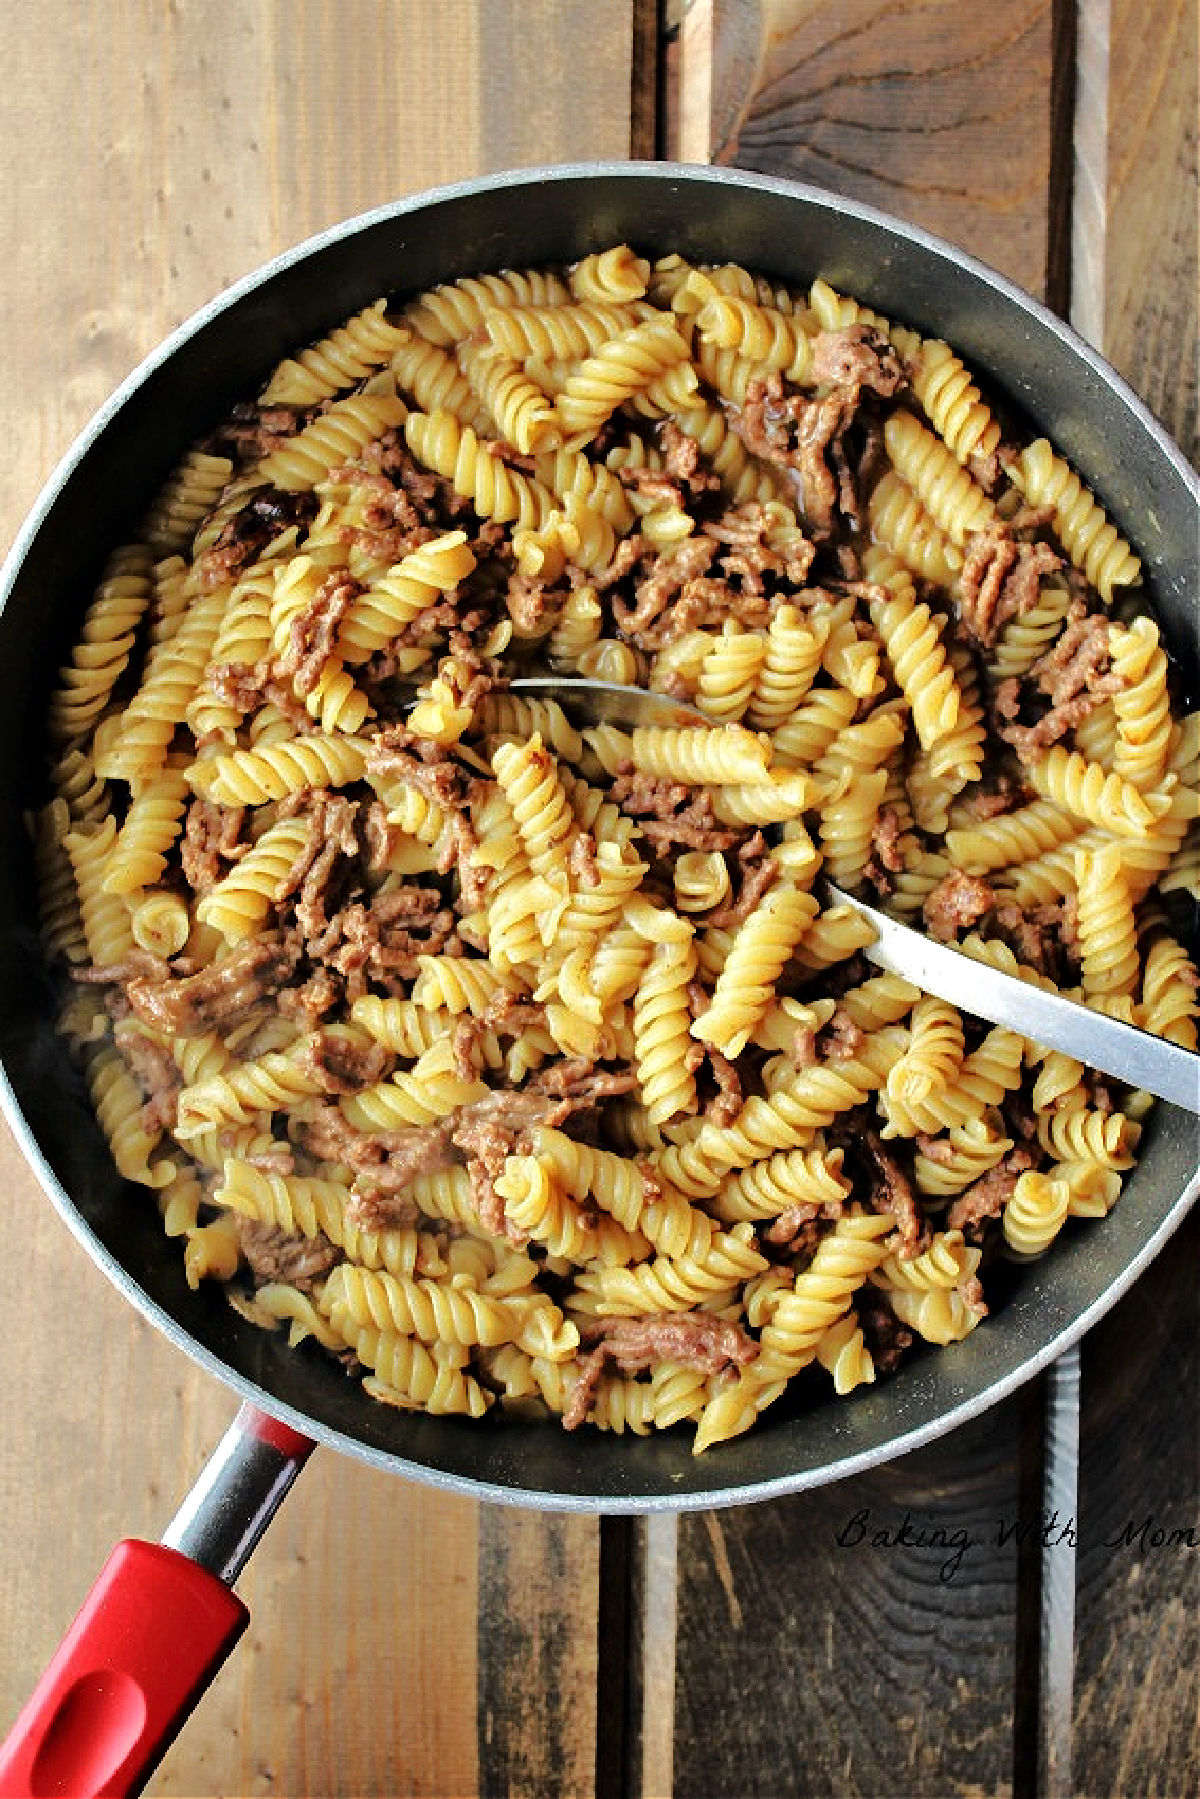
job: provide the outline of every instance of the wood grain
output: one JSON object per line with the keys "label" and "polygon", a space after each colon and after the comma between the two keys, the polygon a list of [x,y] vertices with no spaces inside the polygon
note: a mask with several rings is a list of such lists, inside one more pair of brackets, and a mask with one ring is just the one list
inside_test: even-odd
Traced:
{"label": "wood grain", "polygon": [[[1200,1307],[1193,1278],[1200,1238],[1200,1217],[1194,1212],[1170,1247],[1083,1345],[1074,1775],[1082,1795],[1184,1795],[1200,1787],[1200,1337]],[[1080,12],[1073,320],[1123,372],[1193,459],[1200,458],[1197,412],[1197,8],[1193,0],[1135,7],[1118,0],[1112,6],[1084,5]]]}
{"label": "wood grain", "polygon": [[[1093,185],[1103,196],[1103,231],[1092,236],[1103,249],[1099,267],[1091,270],[1094,296],[1090,320],[1096,340],[1194,461],[1200,460],[1200,420],[1197,413],[1198,355],[1197,329],[1199,216],[1197,207],[1198,11],[1196,0],[1150,0],[1149,5],[1115,0],[1110,7],[1083,6],[1080,25],[1094,35],[1107,23],[1107,91],[1102,138],[1103,170],[1088,169]],[[1088,138],[1093,157],[1102,149]]]}
{"label": "wood grain", "polygon": [[1200,1789],[1200,1429],[1196,1418],[1200,1382],[1200,1310],[1194,1277],[1200,1246],[1200,1212],[1194,1212],[1167,1249],[1131,1292],[1085,1340],[1082,1355],[1081,1484],[1078,1566],[1075,1773],[1077,1791],[1091,1799],[1118,1792],[1131,1798],[1179,1799]]}
{"label": "wood grain", "polygon": [[478,1750],[480,1799],[590,1799],[596,1791],[597,1727],[597,1682],[601,1674],[598,1620],[599,1529],[594,1522],[566,1516],[537,1516],[486,1505],[480,1508],[478,1604]]}
{"label": "wood grain", "polygon": [[[7,544],[61,452],[112,388],[181,318],[261,260],[341,218],[422,188],[508,166],[630,153],[632,0],[613,0],[600,33],[582,1],[356,0],[336,8],[268,0],[45,0],[0,14],[0,128],[8,156],[0,203],[0,239],[10,250],[0,309],[6,359],[2,414],[9,472],[0,499],[0,535]],[[481,1527],[479,1507],[324,1454],[315,1459],[240,1584],[252,1610],[252,1628],[150,1789],[163,1794],[270,1793],[470,1795],[482,1790],[476,1732],[478,1641],[491,1656],[489,1632],[554,1640],[563,1614],[559,1567],[573,1568],[579,1625],[564,1660],[576,1684],[560,1789],[584,1792],[593,1754],[596,1524],[565,1519],[551,1533],[507,1510]],[[116,1536],[157,1536],[229,1419],[233,1400],[145,1326],[89,1263],[39,1191],[8,1132],[0,1126],[0,1300],[6,1323],[6,1418],[0,1445],[0,1494],[7,1526],[0,1544],[0,1729],[7,1728]],[[514,1576],[504,1616],[479,1615],[479,1543],[507,1554]],[[529,1687],[522,1716],[530,1744],[552,1741],[553,1682]]]}
{"label": "wood grain", "polygon": [[[1002,7],[960,5],[954,0],[702,0],[695,19],[685,22],[683,84],[699,83],[697,107],[685,106],[685,155],[805,180],[895,212],[971,250],[1039,295],[1044,291],[1047,256],[1052,11],[1050,0],[1010,0]],[[708,114],[707,146],[703,146],[698,112]]]}
{"label": "wood grain", "polygon": [[997,1794],[1011,1791],[1018,1539],[1000,1540],[1002,1527],[1018,1518],[1021,1402],[1014,1399],[944,1441],[861,1477],[773,1503],[686,1518],[680,1525],[675,1799],[803,1794],[872,1799],[879,1795]]}

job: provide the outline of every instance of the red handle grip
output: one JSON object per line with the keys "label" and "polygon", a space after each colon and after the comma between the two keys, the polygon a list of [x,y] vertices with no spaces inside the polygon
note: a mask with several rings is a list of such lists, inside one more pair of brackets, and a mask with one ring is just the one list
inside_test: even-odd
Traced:
{"label": "red handle grip", "polygon": [[116,1546],[61,1646],[0,1750],[0,1794],[6,1799],[45,1799],[52,1794],[81,1799],[137,1794],[248,1622],[248,1609],[225,1584],[185,1556],[164,1546],[127,1538]]}

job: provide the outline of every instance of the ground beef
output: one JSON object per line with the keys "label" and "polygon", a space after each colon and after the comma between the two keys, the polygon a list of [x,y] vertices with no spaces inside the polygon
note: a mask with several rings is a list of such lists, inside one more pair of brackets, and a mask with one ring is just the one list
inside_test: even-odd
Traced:
{"label": "ground beef", "polygon": [[[358,803],[341,794],[325,789],[317,789],[294,797],[295,809],[307,818],[306,843],[277,889],[276,904],[281,906],[295,894],[294,918],[308,954],[316,960],[323,959],[317,943],[329,926],[330,910],[357,860],[360,848],[356,828]],[[285,816],[288,809],[285,801],[282,811]]]}
{"label": "ground beef", "polygon": [[971,453],[966,466],[976,484],[989,494],[994,494],[999,486],[1003,475],[1003,467],[999,456],[995,451],[989,452],[982,451],[977,448]]}
{"label": "ground beef", "polygon": [[519,634],[526,636],[538,636],[549,628],[547,623],[556,617],[566,596],[564,589],[548,585],[515,572],[509,579],[505,599],[507,610]]}
{"label": "ground beef", "polygon": [[385,1079],[394,1064],[394,1057],[381,1043],[367,1043],[344,1035],[318,1030],[306,1042],[300,1066],[318,1082],[319,1091],[330,1094],[351,1094]]}
{"label": "ground beef", "polygon": [[1010,775],[1001,774],[996,778],[994,786],[987,789],[975,788],[964,803],[967,811],[973,818],[983,821],[1009,813],[1024,803],[1023,791]]}
{"label": "ground beef", "polygon": [[804,519],[813,537],[820,541],[832,536],[838,511],[856,523],[859,511],[855,465],[846,446],[847,433],[858,418],[865,392],[882,398],[894,395],[905,382],[904,372],[887,339],[868,325],[853,325],[843,332],[819,333],[812,343],[813,368],[828,372],[812,376],[828,390],[815,396],[789,389],[779,373],[749,383],[741,410],[733,414],[733,425],[750,451],[767,461],[788,470],[797,480]]}
{"label": "ground beef", "polygon": [[635,1375],[662,1360],[680,1363],[713,1375],[730,1366],[743,1367],[760,1352],[757,1343],[739,1326],[704,1312],[683,1312],[646,1317],[598,1318],[581,1322],[581,1340],[592,1352],[586,1356],[563,1418],[563,1429],[574,1430],[586,1420],[606,1366],[611,1363],[624,1375]]}
{"label": "ground beef", "polygon": [[659,445],[663,455],[664,471],[671,480],[678,482],[690,500],[720,489],[720,478],[703,466],[697,441],[685,433],[669,418],[659,428]]}
{"label": "ground beef", "polygon": [[839,493],[838,480],[827,459],[832,441],[846,431],[856,408],[850,393],[836,390],[824,398],[810,398],[797,393],[785,394],[783,378],[777,373],[763,380],[750,381],[740,412],[734,415],[734,428],[752,453],[795,474],[803,517],[813,536],[819,540],[831,536]]}
{"label": "ground beef", "polygon": [[482,1013],[477,1016],[466,1014],[456,1020],[453,1028],[452,1041],[456,1070],[462,1079],[477,1078],[479,1071],[479,1045],[488,1034],[512,1038],[527,1030],[545,1027],[545,1007],[539,1003],[521,1000],[511,992],[502,989],[495,994]]}
{"label": "ground beef", "polygon": [[988,882],[981,877],[955,870],[943,878],[931,891],[924,902],[923,917],[931,936],[942,942],[953,942],[959,931],[969,929],[995,905],[995,894]]}
{"label": "ground beef", "polygon": [[239,1216],[237,1223],[239,1247],[253,1274],[256,1286],[283,1283],[309,1293],[342,1258],[342,1251],[321,1234],[311,1238],[287,1233],[277,1227]]}
{"label": "ground beef", "polygon": [[448,1167],[455,1161],[446,1122],[426,1128],[413,1127],[390,1132],[361,1132],[349,1123],[336,1104],[314,1104],[305,1118],[294,1125],[295,1135],[305,1150],[318,1160],[346,1165],[355,1176],[346,1210],[347,1221],[367,1230],[391,1229],[415,1223],[419,1215],[414,1203],[403,1196],[417,1175]]}
{"label": "ground beef", "polygon": [[594,889],[601,884],[601,876],[597,861],[595,838],[590,831],[579,830],[572,841],[568,859],[569,874],[574,888]]}
{"label": "ground beef", "polygon": [[1001,628],[1011,617],[1021,616],[1038,602],[1043,577],[1063,567],[1062,559],[1048,544],[1017,541],[1009,524],[996,520],[970,537],[959,583],[961,621],[968,634],[983,647],[992,648]]}
{"label": "ground beef", "polygon": [[362,452],[361,461],[386,477],[392,486],[404,494],[420,522],[434,527],[435,535],[445,532],[447,520],[453,521],[470,510],[470,502],[456,492],[451,482],[427,470],[413,458],[406,445],[402,430],[392,429]]}
{"label": "ground beef", "polygon": [[368,902],[357,898],[335,912],[320,935],[307,943],[309,957],[322,961],[344,978],[346,999],[351,1002],[366,992],[368,980],[392,994],[403,994],[419,972],[420,955],[441,953],[455,933],[457,918],[452,908],[442,905],[436,889],[409,885],[376,893]]}
{"label": "ground beef", "polygon": [[[999,733],[1025,760],[1036,757],[1071,731],[1105,699],[1125,688],[1125,678],[1112,673],[1108,619],[1100,614],[1089,613],[1083,600],[1073,601],[1065,629],[1053,648],[1030,668],[1024,690],[1017,680],[1006,681],[996,692],[996,710],[999,717],[1009,721],[999,727]],[[1028,694],[1030,682],[1036,691],[1049,697],[1049,708],[1031,723],[1018,722],[1024,696]]]}
{"label": "ground beef", "polygon": [[406,835],[399,826],[389,823],[389,809],[381,800],[370,800],[361,816],[361,833],[367,873],[378,875],[388,868],[392,858],[402,843],[406,841]]}
{"label": "ground beef", "polygon": [[1014,1190],[1019,1176],[1033,1165],[1033,1156],[1028,1150],[1017,1148],[1010,1152],[993,1168],[969,1187],[952,1203],[946,1216],[946,1229],[963,1231],[968,1237],[977,1238],[985,1220],[999,1216]]}
{"label": "ground beef", "polygon": [[455,1164],[447,1131],[439,1126],[389,1134],[390,1146],[380,1160],[366,1165],[357,1174],[346,1210],[348,1220],[368,1230],[403,1228],[415,1223],[420,1215],[414,1201],[405,1196],[417,1176],[438,1172]]}
{"label": "ground beef", "polygon": [[280,1012],[285,1016],[293,1018],[304,1028],[313,1029],[332,1011],[342,1003],[343,986],[331,970],[321,966],[304,980],[281,991],[277,1000]]}
{"label": "ground beef", "polygon": [[1049,698],[1052,706],[1058,706],[1084,691],[1093,692],[1100,686],[1102,694],[1120,691],[1125,683],[1119,678],[1107,685],[1102,685],[1111,665],[1110,622],[1106,615],[1087,612],[1082,602],[1073,602],[1065,628],[1053,647],[1030,667],[1029,676]]}
{"label": "ground beef", "polygon": [[681,783],[633,772],[632,766],[622,763],[610,791],[610,797],[626,815],[639,820],[642,832],[660,856],[678,847],[710,851],[731,849],[739,840],[741,832],[716,824],[710,792]]}
{"label": "ground beef", "polygon": [[894,397],[906,383],[907,377],[896,353],[885,335],[869,324],[855,323],[844,329],[818,332],[811,341],[810,381],[815,385],[828,384],[851,389],[856,397],[866,390],[882,398]]}
{"label": "ground beef", "polygon": [[318,503],[315,494],[305,490],[290,492],[269,487],[254,494],[223,528],[214,545],[200,557],[202,585],[209,586],[228,581],[255,561],[271,541],[293,525],[298,528],[298,543],[302,542],[308,526],[317,513]]}
{"label": "ground beef", "polygon": [[211,448],[215,453],[229,455],[242,464],[257,462],[285,443],[305,426],[312,416],[311,410],[282,404],[263,404],[251,402],[240,402],[234,406],[230,415],[211,441]]}
{"label": "ground beef", "polygon": [[910,1260],[927,1248],[931,1238],[930,1227],[910,1182],[895,1158],[884,1146],[877,1132],[869,1131],[865,1134],[865,1146],[878,1173],[871,1200],[878,1212],[891,1212],[895,1218],[901,1239],[899,1253],[902,1260]]}
{"label": "ground beef", "polygon": [[651,573],[635,583],[635,603],[632,608],[620,593],[613,593],[614,618],[622,636],[640,648],[650,650],[658,648],[672,636],[679,634],[678,621],[673,615],[667,628],[658,622],[689,585],[706,574],[717,556],[716,542],[702,536],[692,536],[670,553],[658,556]]}
{"label": "ground beef", "polygon": [[738,861],[741,871],[741,879],[736,900],[713,910],[707,915],[706,922],[718,928],[736,929],[757,910],[763,898],[778,879],[780,865],[769,855],[766,839],[761,831],[756,831],[738,850]]}
{"label": "ground beef", "polygon": [[466,1155],[474,1199],[482,1227],[495,1235],[508,1235],[515,1243],[523,1240],[520,1234],[508,1224],[502,1199],[495,1191],[495,1181],[502,1175],[507,1158],[516,1152],[521,1136],[536,1125],[549,1123],[556,1110],[549,1096],[527,1090],[512,1092],[497,1092],[459,1110],[451,1126],[451,1142]]}
{"label": "ground beef", "polygon": [[635,532],[618,542],[613,560],[606,569],[589,574],[588,584],[600,595],[626,579],[646,557],[653,557],[654,551],[649,540]]}
{"label": "ground beef", "polygon": [[1061,901],[1024,909],[1014,903],[1006,903],[995,908],[994,923],[997,934],[1010,946],[1020,962],[1051,978],[1061,985],[1071,985],[1078,962],[1078,946],[1075,895]]}
{"label": "ground beef", "polygon": [[878,1373],[892,1373],[913,1341],[913,1332],[899,1321],[882,1291],[864,1286],[855,1297],[855,1307],[866,1345]]}
{"label": "ground beef", "polygon": [[686,509],[687,498],[683,485],[663,469],[641,466],[620,469],[620,478],[625,486],[634,490],[645,500],[652,501],[656,509]]}
{"label": "ground beef", "polygon": [[182,1085],[181,1074],[168,1048],[148,1036],[139,1028],[131,1023],[117,1021],[114,1031],[114,1040],[146,1096],[147,1103],[143,1110],[143,1120],[147,1128],[159,1127],[170,1130],[175,1124],[177,1096]]}
{"label": "ground beef", "polygon": [[549,1098],[557,1102],[540,1121],[550,1128],[558,1128],[576,1113],[591,1112],[604,1101],[634,1091],[639,1084],[637,1075],[630,1066],[607,1069],[584,1057],[566,1059],[549,1064],[532,1075],[521,1093],[508,1098]]}
{"label": "ground beef", "polygon": [[257,709],[264,699],[264,683],[269,679],[269,661],[254,664],[233,661],[212,665],[206,672],[205,687],[217,700],[233,709],[243,718]]}
{"label": "ground beef", "polygon": [[793,1260],[810,1261],[823,1235],[820,1224],[822,1209],[819,1205],[799,1202],[783,1209],[761,1233],[762,1242]]}
{"label": "ground beef", "polygon": [[338,661],[335,645],[341,624],[353,602],[363,590],[358,582],[339,571],[330,575],[320,584],[311,600],[298,611],[289,624],[286,646],[274,663],[272,671],[275,678],[290,681],[296,694],[305,698],[316,689],[330,664]]}
{"label": "ground beef", "polygon": [[815,1048],[820,1059],[832,1061],[851,1060],[859,1054],[866,1040],[865,1034],[847,1011],[838,1007],[831,1016],[827,1024],[815,1037]]}
{"label": "ground beef", "polygon": [[581,1341],[590,1348],[603,1341],[622,1374],[636,1374],[661,1361],[679,1362],[715,1374],[728,1365],[745,1366],[757,1356],[760,1346],[738,1325],[701,1310],[636,1317],[604,1317],[582,1321]]}
{"label": "ground beef", "polygon": [[219,961],[188,976],[136,977],[128,981],[126,991],[132,1009],[146,1024],[168,1036],[194,1037],[228,1024],[264,999],[277,993],[286,983],[296,964],[295,952],[274,939],[260,938],[234,949]]}
{"label": "ground beef", "polygon": [[761,596],[765,591],[764,576],[770,574],[796,588],[803,585],[816,554],[816,546],[801,534],[789,533],[784,537],[780,548],[773,548],[766,539],[778,531],[778,517],[759,501],[750,501],[726,511],[718,520],[705,522],[701,528],[703,534],[730,548],[719,559],[725,577],[740,576],[742,595]]}
{"label": "ground beef", "polygon": [[240,858],[251,846],[239,840],[245,817],[245,808],[224,808],[206,799],[196,798],[188,806],[182,835],[181,858],[185,879],[198,895],[205,895],[227,872],[226,865]]}
{"label": "ground beef", "polygon": [[881,896],[887,896],[894,888],[894,876],[904,869],[901,822],[897,813],[890,805],[879,812],[872,827],[870,855],[864,869],[864,877]]}
{"label": "ground beef", "polygon": [[716,1126],[723,1127],[731,1125],[743,1109],[744,1097],[741,1081],[733,1062],[709,1044],[705,1050],[705,1058],[715,1084],[715,1093],[704,1102],[703,1109],[705,1117]]}
{"label": "ground beef", "polygon": [[[370,779],[410,785],[425,797],[450,812],[466,812],[476,795],[480,777],[474,768],[468,767],[456,745],[445,745],[418,738],[402,724],[387,728],[379,733],[367,757],[367,773]],[[503,684],[482,665],[476,671],[485,677],[486,687],[465,690],[478,697],[482,692]]]}
{"label": "ground beef", "polygon": [[[421,517],[408,490],[398,485],[380,468],[350,464],[330,471],[329,481],[334,484],[355,487],[360,497],[361,526],[343,528],[343,539],[348,546],[359,548],[374,561],[392,565],[439,534]],[[370,462],[372,446],[368,446],[363,459]]]}

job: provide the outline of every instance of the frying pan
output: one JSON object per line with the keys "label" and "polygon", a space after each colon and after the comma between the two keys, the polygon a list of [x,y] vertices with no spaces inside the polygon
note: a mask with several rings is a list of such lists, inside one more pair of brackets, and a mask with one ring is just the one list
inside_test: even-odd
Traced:
{"label": "frying pan", "polygon": [[[1128,1288],[1179,1224],[1198,1187],[1195,1120],[1161,1105],[1151,1121],[1124,1201],[1104,1223],[1071,1235],[1046,1262],[1001,1276],[991,1319],[960,1346],[914,1357],[896,1378],[853,1398],[774,1408],[751,1433],[698,1459],[677,1434],[631,1440],[514,1421],[495,1425],[401,1413],[368,1400],[332,1361],[287,1347],[239,1317],[212,1286],[193,1294],[152,1206],[135,1202],[113,1168],[78,1075],[51,1027],[54,996],[39,955],[31,859],[21,815],[39,801],[38,754],[51,684],[74,639],[107,552],[126,539],[153,494],[187,448],[263,382],[279,359],[387,291],[399,297],[470,272],[571,260],[616,241],[705,261],[733,260],[800,286],[819,275],[882,312],[949,341],[1034,430],[1052,438],[1143,557],[1149,592],[1187,690],[1196,693],[1200,485],[1185,459],[1122,380],[1060,321],[997,274],[938,239],[868,208],[804,185],[717,169],[621,162],[528,170],[446,187],[367,214],[310,240],[234,286],[182,326],[105,404],[51,479],[0,574],[0,987],[7,998],[0,1030],[5,1105],[16,1135],[53,1203],[97,1264],[172,1341],[256,1408],[226,1457],[259,1468],[251,1511],[263,1485],[281,1487],[312,1439],[360,1456],[377,1467],[494,1501],[611,1513],[743,1503],[832,1481],[918,1446],[1000,1400],[1077,1340]],[[251,1538],[235,1501],[224,1504],[221,1558],[228,1569]],[[175,1534],[185,1548],[204,1534],[195,1517]]]}

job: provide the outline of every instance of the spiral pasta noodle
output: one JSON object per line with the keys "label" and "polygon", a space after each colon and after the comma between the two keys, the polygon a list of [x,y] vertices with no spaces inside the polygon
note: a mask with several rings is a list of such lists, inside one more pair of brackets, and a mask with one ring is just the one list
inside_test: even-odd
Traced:
{"label": "spiral pasta noodle", "polygon": [[792,953],[820,910],[819,902],[810,894],[784,884],[772,888],[739,930],[715,986],[710,1007],[692,1023],[691,1034],[715,1046],[727,1057],[736,1057],[744,1047],[772,997],[776,983]]}
{"label": "spiral pasta noodle", "polygon": [[1082,569],[1105,603],[1111,601],[1118,586],[1136,586],[1141,580],[1141,565],[1095,499],[1065,461],[1054,454],[1052,447],[1044,437],[1024,448],[1014,475],[1030,505],[1054,507],[1056,531],[1073,564]]}
{"label": "spiral pasta noodle", "polygon": [[581,364],[578,370],[568,378],[556,402],[557,418],[575,447],[590,440],[619,405],[647,389],[676,368],[686,367],[690,379],[678,396],[682,398],[695,389],[696,377],[688,362],[688,346],[674,325],[652,318],[614,336]]}
{"label": "spiral pasta noodle", "polygon": [[912,368],[913,389],[936,432],[941,436],[961,464],[968,465],[975,456],[985,457],[995,452],[1000,440],[1000,426],[982,400],[979,390],[965,367],[948,345],[939,340],[924,340]]}
{"label": "spiral pasta noodle", "polygon": [[465,338],[500,308],[558,305],[570,298],[567,286],[559,276],[538,271],[508,272],[465,277],[453,283],[441,284],[425,293],[403,315],[411,328],[432,343],[444,346]]}
{"label": "spiral pasta noodle", "polygon": [[116,551],[108,563],[88,609],[70,664],[60,671],[60,684],[50,702],[49,729],[51,742],[62,746],[82,737],[103,713],[129,661],[139,626],[152,597],[150,549],[135,544]]}
{"label": "spiral pasta noodle", "polygon": [[577,300],[588,301],[626,303],[642,299],[646,292],[651,272],[650,261],[640,256],[626,243],[587,255],[571,269],[569,277],[570,290]]}
{"label": "spiral pasta noodle", "polygon": [[1126,628],[1115,626],[1110,635],[1113,674],[1126,684],[1111,699],[1117,727],[1117,741],[1113,757],[1113,771],[1143,790],[1157,783],[1165,770],[1172,729],[1167,688],[1167,659],[1159,641],[1158,628],[1150,618],[1139,617]]}
{"label": "spiral pasta noodle", "polygon": [[1031,1170],[1021,1176],[1003,1214],[1004,1237],[1010,1248],[1023,1255],[1040,1255],[1048,1248],[1066,1221],[1070,1207],[1070,1189],[1065,1181],[1053,1180]]}
{"label": "spiral pasta noodle", "polygon": [[520,527],[536,529],[544,525],[553,505],[546,487],[488,454],[471,426],[461,426],[450,411],[439,410],[429,414],[410,412],[404,422],[406,440],[417,459],[447,479],[482,515],[500,522],[515,521]]}
{"label": "spiral pasta noodle", "polygon": [[364,394],[336,401],[298,434],[273,451],[258,464],[255,473],[262,482],[290,492],[311,489],[334,468],[353,459],[370,442],[405,422],[407,408],[394,396]]}
{"label": "spiral pasta noodle", "polygon": [[409,340],[408,328],[388,321],[386,298],[381,298],[351,317],[346,323],[294,358],[287,358],[276,368],[262,394],[264,404],[311,406],[356,384],[387,363],[398,347]]}
{"label": "spiral pasta noodle", "polygon": [[952,731],[960,718],[961,696],[940,639],[940,631],[928,606],[916,601],[912,582],[899,565],[868,552],[863,568],[868,578],[886,588],[887,596],[871,603],[871,618],[882,639],[899,684],[908,699],[916,732],[923,748],[929,750]]}

